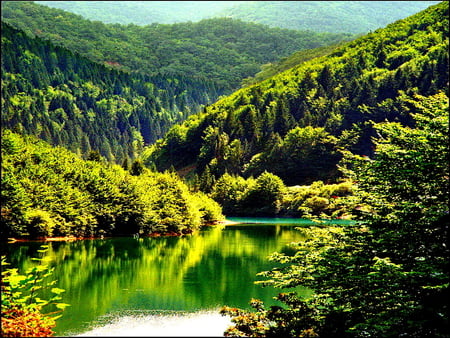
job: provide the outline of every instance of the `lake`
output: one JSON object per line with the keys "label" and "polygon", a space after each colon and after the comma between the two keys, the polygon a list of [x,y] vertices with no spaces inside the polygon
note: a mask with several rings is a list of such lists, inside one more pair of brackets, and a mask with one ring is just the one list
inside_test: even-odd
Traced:
{"label": "lake", "polygon": [[[65,290],[62,302],[70,304],[59,320],[55,330],[57,336],[94,335],[113,336],[220,336],[230,323],[230,318],[221,316],[218,312],[223,305],[248,309],[250,298],[262,299],[266,304],[277,304],[273,298],[278,290],[253,284],[258,278],[257,273],[272,268],[275,263],[267,261],[267,256],[274,252],[290,252],[289,243],[304,240],[304,235],[295,227],[311,225],[311,221],[296,219],[257,219],[229,218],[239,224],[209,227],[193,235],[178,237],[134,238],[115,238],[62,242],[48,242],[49,249],[46,255],[55,270],[52,277],[58,281],[56,286]],[[37,251],[43,242],[18,242],[5,245],[2,250],[7,253],[8,261],[21,272],[35,264],[30,257],[38,257]],[[308,289],[299,289],[300,293],[308,294]]]}

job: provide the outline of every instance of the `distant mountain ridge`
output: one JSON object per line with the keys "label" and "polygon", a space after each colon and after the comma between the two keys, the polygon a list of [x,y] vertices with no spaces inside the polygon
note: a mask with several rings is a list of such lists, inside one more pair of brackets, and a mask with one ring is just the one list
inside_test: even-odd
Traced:
{"label": "distant mountain ridge", "polygon": [[280,177],[289,185],[308,184],[316,180],[334,180],[337,176],[336,165],[340,158],[339,150],[348,149],[361,155],[371,156],[373,151],[371,122],[396,121],[406,124],[411,123],[410,112],[415,111],[410,102],[412,97],[419,95],[428,96],[448,91],[449,58],[448,45],[448,2],[442,2],[414,15],[398,21],[337,48],[331,54],[312,59],[256,84],[240,90],[208,107],[200,114],[190,116],[183,124],[172,127],[163,139],[145,151],[145,162],[162,170],[172,166],[178,170],[190,168],[199,176],[212,175],[217,178],[226,173],[255,177],[266,170]]}
{"label": "distant mountain ridge", "polygon": [[63,9],[83,16],[88,19],[101,21],[107,23],[115,23],[145,25],[156,23],[196,22],[206,18],[221,17],[228,17],[241,19],[245,21],[265,24],[274,27],[321,32],[365,33],[382,27],[390,23],[416,13],[439,1],[127,1],[123,2],[113,1],[34,1],[37,3],[51,7]]}
{"label": "distant mountain ridge", "polygon": [[135,24],[142,26],[149,25],[154,23],[165,24],[181,23],[190,21],[195,22],[208,18],[214,17],[223,10],[244,3],[241,1],[35,1],[35,3],[51,7],[65,10],[82,16],[87,19],[101,21],[105,23]]}
{"label": "distant mountain ridge", "polygon": [[2,1],[2,20],[24,31],[31,36],[37,36],[69,49],[93,60],[129,72],[140,72],[149,75],[162,74],[195,77],[205,77],[230,91],[239,88],[242,78],[254,75],[262,64],[276,61],[297,51],[332,44],[353,38],[352,34],[316,33],[275,28],[228,18],[220,18],[203,20],[197,23],[182,23],[169,25],[157,24],[143,27],[134,25],[105,24],[98,21],[90,21],[72,13],[26,1]]}
{"label": "distant mountain ridge", "polygon": [[2,73],[2,107],[1,122],[2,128],[8,128],[20,133],[34,135],[54,145],[63,146],[86,158],[91,151],[97,151],[111,162],[121,163],[136,158],[145,144],[149,144],[162,137],[172,124],[184,120],[190,113],[198,111],[203,105],[213,103],[222,92],[209,79],[151,76],[124,73],[93,62],[67,49],[38,38],[32,38],[2,21]]}
{"label": "distant mountain ridge", "polygon": [[241,19],[245,21],[260,23],[275,27],[303,30],[309,30],[317,32],[327,32],[366,33],[385,26],[388,24],[416,13],[430,6],[438,3],[440,1],[252,1],[224,9],[221,14],[229,17]]}

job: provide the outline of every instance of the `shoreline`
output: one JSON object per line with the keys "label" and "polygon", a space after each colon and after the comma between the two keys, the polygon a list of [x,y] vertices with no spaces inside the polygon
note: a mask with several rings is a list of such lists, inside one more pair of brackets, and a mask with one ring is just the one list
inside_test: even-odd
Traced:
{"label": "shoreline", "polygon": [[[120,234],[113,236],[84,237],[68,236],[55,237],[29,238],[8,238],[6,243],[27,242],[63,242],[61,241],[69,242],[81,240],[88,240],[103,239],[121,237],[128,237],[141,238],[148,237],[152,238],[159,237],[179,237],[192,234],[196,230],[192,230],[182,233],[176,233],[172,232],[166,233],[162,233],[156,232],[144,235],[140,235],[136,237],[132,234]],[[214,221],[207,224],[202,225],[201,227],[234,225],[239,223],[233,221],[225,220],[221,220],[219,221]]]}
{"label": "shoreline", "polygon": [[[59,242],[63,241],[68,242],[82,240],[89,240],[102,239],[124,237],[143,238],[148,237],[152,238],[159,237],[179,237],[192,234],[197,230],[191,229],[182,233],[176,233],[172,232],[164,233],[156,232],[144,235],[137,236],[134,234],[119,234],[112,236],[85,237],[68,236],[56,237],[48,237],[28,239],[26,238],[8,238],[6,242],[8,243],[25,242]],[[240,222],[233,221],[226,219],[221,220],[213,221],[202,225],[201,227],[219,226],[229,226],[241,224]],[[342,218],[337,218],[337,220],[342,220]]]}
{"label": "shoreline", "polygon": [[225,225],[223,226],[231,225],[235,225],[240,223],[233,221],[225,219],[226,220],[216,221],[211,224],[212,226],[217,225]]}

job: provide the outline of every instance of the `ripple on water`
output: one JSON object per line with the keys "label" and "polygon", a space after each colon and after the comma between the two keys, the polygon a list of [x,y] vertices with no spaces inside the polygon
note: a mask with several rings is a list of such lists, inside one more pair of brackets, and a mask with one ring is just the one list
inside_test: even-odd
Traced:
{"label": "ripple on water", "polygon": [[124,314],[108,315],[107,324],[99,324],[88,331],[77,335],[78,337],[87,336],[151,336],[181,336],[185,337],[189,336],[198,337],[203,336],[216,337],[223,336],[224,331],[232,324],[230,318],[219,314],[217,309],[213,311],[202,311],[191,313],[174,312],[167,314],[133,315]]}

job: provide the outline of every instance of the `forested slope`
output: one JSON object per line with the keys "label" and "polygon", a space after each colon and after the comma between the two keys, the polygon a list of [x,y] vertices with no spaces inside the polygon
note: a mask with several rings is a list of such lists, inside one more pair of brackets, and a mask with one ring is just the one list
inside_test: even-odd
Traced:
{"label": "forested slope", "polygon": [[153,23],[197,22],[203,19],[217,17],[230,17],[240,19],[244,21],[264,24],[274,27],[322,32],[366,33],[418,12],[439,1],[273,1],[126,1],[121,2],[115,1],[36,1],[36,3],[64,10],[81,15],[88,19],[111,23],[146,25]]}
{"label": "forested slope", "polygon": [[390,23],[414,14],[430,6],[438,3],[438,1],[248,1],[223,10],[220,14],[229,17],[240,19],[244,21],[260,23],[275,27],[302,30],[309,30],[317,32],[329,32],[366,33],[385,26]]}
{"label": "forested slope", "polygon": [[85,18],[91,20],[101,21],[105,23],[114,23],[127,24],[131,23],[144,26],[154,23],[169,24],[180,22],[186,22],[190,21],[195,22],[203,19],[212,17],[217,13],[224,9],[242,3],[238,1],[34,1],[39,4],[61,9],[77,14],[81,15]]}
{"label": "forested slope", "polygon": [[448,89],[448,2],[443,2],[422,12],[366,35],[337,49],[329,55],[311,60],[255,85],[240,90],[208,107],[201,113],[190,117],[184,124],[173,126],[164,139],[146,152],[146,162],[162,169],[172,166],[179,169],[189,166],[199,174],[209,171],[217,178],[226,172],[246,175],[257,175],[266,170],[278,175],[288,184],[304,184],[318,179],[331,180],[336,174],[336,164],[341,157],[337,149],[348,148],[360,154],[370,156],[373,151],[370,138],[373,134],[370,121],[399,121],[405,124],[411,123],[410,113],[415,109],[408,106],[408,97],[418,94],[428,96]]}
{"label": "forested slope", "polygon": [[2,20],[32,36],[36,35],[87,57],[96,62],[103,63],[122,70],[142,72],[149,75],[162,74],[187,76],[191,78],[206,77],[215,82],[221,87],[230,90],[238,88],[243,78],[254,75],[262,64],[272,62],[299,50],[332,44],[353,37],[349,34],[319,33],[273,28],[259,24],[249,23],[228,18],[209,19],[196,23],[191,22],[175,24],[155,24],[142,27],[134,25],[105,24],[99,21],[91,21],[69,12],[25,1],[2,1]]}
{"label": "forested slope", "polygon": [[98,160],[83,160],[63,147],[54,147],[32,136],[23,136],[4,129],[2,133],[1,155],[2,173],[0,238],[4,241],[9,237],[24,237],[31,238],[53,236],[75,236],[80,237],[141,234],[146,235],[156,232],[163,233],[185,233],[197,228],[203,224],[221,218],[220,207],[213,201],[201,193],[191,193],[186,185],[173,173],[155,173],[145,170],[128,172],[118,165],[109,165]]}
{"label": "forested slope", "polygon": [[[274,287],[274,295],[281,305],[270,306],[256,299],[248,300],[254,309],[250,312],[226,306],[221,313],[232,315],[234,325],[224,333],[229,337],[336,337],[352,338],[373,337],[382,338],[405,337],[448,337],[450,332],[448,307],[449,289],[448,241],[449,215],[449,148],[449,97],[442,92],[428,97],[417,95],[408,102],[417,108],[413,114],[414,126],[404,126],[397,122],[381,122],[374,125],[378,133],[374,143],[377,152],[369,159],[346,152],[343,164],[346,177],[351,179],[357,189],[347,202],[360,204],[360,221],[351,226],[320,224],[300,229],[307,239],[289,245],[293,252],[274,252],[270,258],[274,263],[272,270],[259,273],[266,280],[256,283]],[[296,287],[312,289],[312,296],[303,296]]]}
{"label": "forested slope", "polygon": [[39,38],[32,38],[2,22],[2,126],[13,129],[20,133],[36,135],[54,145],[62,145],[86,157],[91,150],[98,151],[110,160],[121,164],[126,158],[133,159],[138,155],[144,144],[148,144],[163,136],[172,124],[184,120],[189,114],[198,110],[202,105],[210,103],[221,94],[210,80],[193,79],[178,77],[149,76],[137,74],[132,75],[105,67],[77,54]]}

